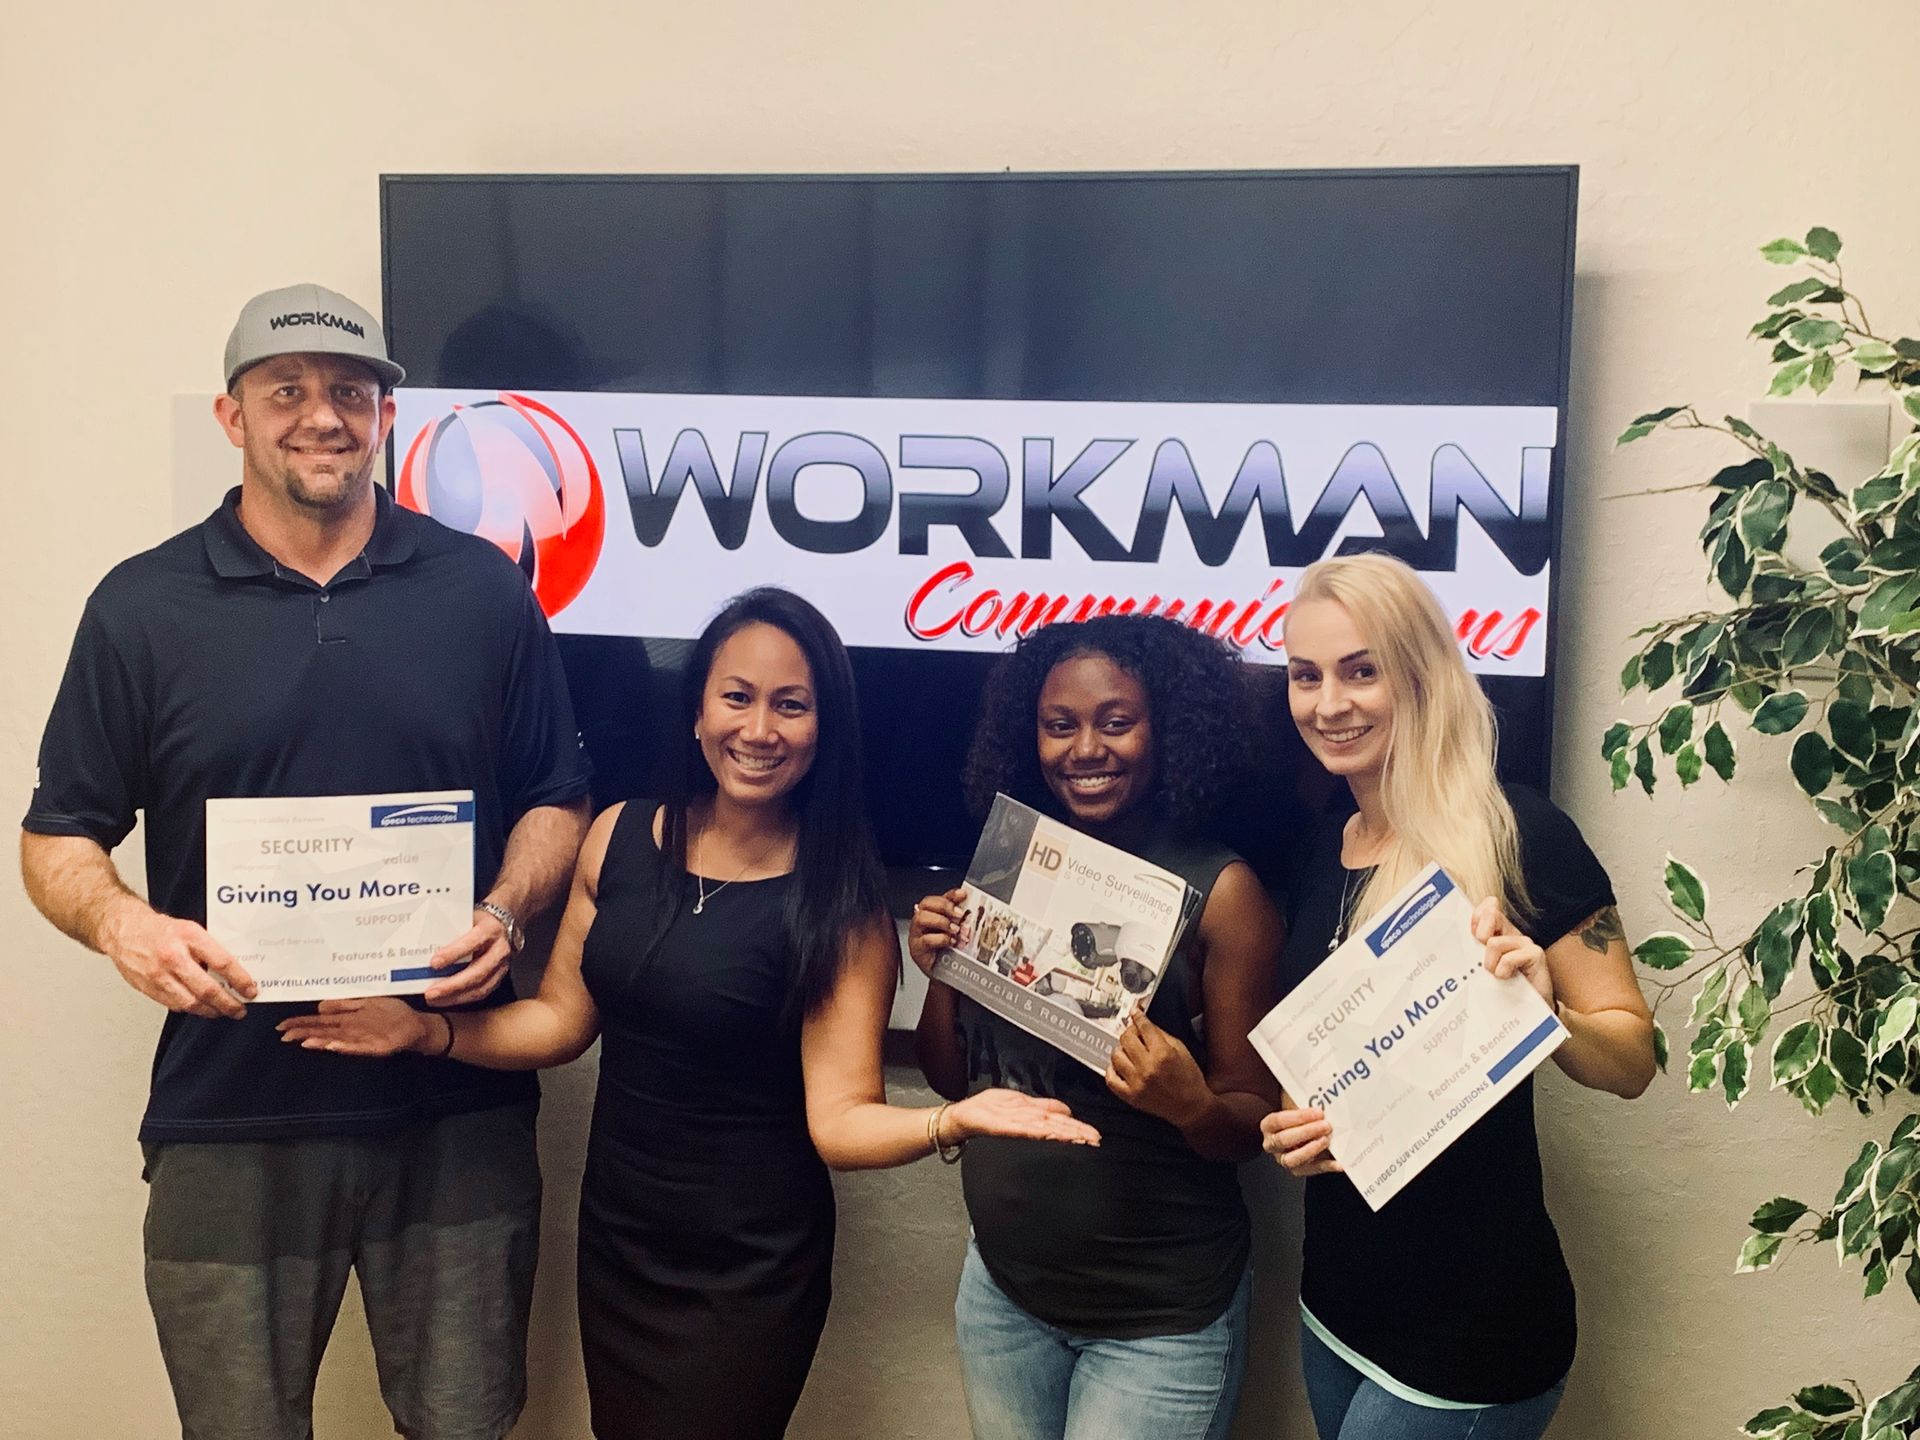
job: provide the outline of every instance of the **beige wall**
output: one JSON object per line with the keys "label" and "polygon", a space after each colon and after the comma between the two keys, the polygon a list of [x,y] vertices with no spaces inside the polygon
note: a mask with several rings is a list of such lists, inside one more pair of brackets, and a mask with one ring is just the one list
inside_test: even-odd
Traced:
{"label": "beige wall", "polygon": [[[171,531],[169,396],[210,390],[229,317],[248,293],[301,276],[378,297],[377,175],[383,171],[807,171],[1346,166],[1574,161],[1584,167],[1559,696],[1560,796],[1614,870],[1632,926],[1654,927],[1661,855],[1671,846],[1702,862],[1720,907],[1753,909],[1808,836],[1797,804],[1756,776],[1729,802],[1710,780],[1695,803],[1609,797],[1593,754],[1632,627],[1697,598],[1694,501],[1605,498],[1687,475],[1708,449],[1679,442],[1613,455],[1609,440],[1631,412],[1676,398],[1732,409],[1760,389],[1762,356],[1739,338],[1774,276],[1752,256],[1757,241],[1825,222],[1847,237],[1849,273],[1888,322],[1920,313],[1911,103],[1920,14],[1911,4],[1619,3],[1613,5],[1076,3],[497,4],[271,7],[68,2],[10,6],[0,58],[6,196],[0,240],[1,397],[13,462],[0,488],[7,559],[0,638],[0,796],[24,806],[35,744],[84,594],[114,561]],[[1554,1073],[1541,1086],[1553,1202],[1581,1288],[1584,1344],[1556,1437],[1720,1436],[1795,1381],[1838,1373],[1889,1385],[1920,1351],[1911,1305],[1894,1297],[1867,1307],[1824,1255],[1800,1256],[1781,1277],[1732,1276],[1745,1210],[1778,1190],[1818,1196],[1863,1132],[1848,1116],[1817,1124],[1762,1095],[1733,1115],[1666,1082],[1633,1107],[1574,1090]],[[156,1018],[109,970],[44,927],[10,879],[0,883],[0,921],[13,939],[0,990],[10,1032],[0,1052],[0,1279],[10,1320],[0,1341],[0,1432],[27,1437],[162,1437],[171,1413],[141,1294],[136,1121]],[[797,1433],[854,1437],[961,1436],[947,1312],[963,1224],[951,1172],[924,1167],[843,1183],[840,1299]],[[571,1209],[591,1078],[584,1065],[549,1077],[546,1128],[552,1207],[526,1440],[584,1433],[569,1310]],[[1248,1173],[1262,1221],[1261,1333],[1239,1437],[1301,1436],[1288,1307],[1293,1197],[1270,1166]],[[363,1334],[345,1324],[323,1381],[322,1440],[383,1434]]]}

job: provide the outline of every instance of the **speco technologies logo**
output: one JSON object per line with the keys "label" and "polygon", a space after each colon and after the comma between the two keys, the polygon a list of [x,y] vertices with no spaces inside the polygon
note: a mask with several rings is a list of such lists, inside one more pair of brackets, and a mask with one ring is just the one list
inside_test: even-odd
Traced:
{"label": "speco technologies logo", "polygon": [[497,399],[453,407],[448,414],[423,426],[410,445],[398,477],[397,498],[404,505],[450,526],[494,543],[523,569],[545,614],[552,617],[573,601],[584,587],[600,555],[605,531],[605,512],[601,480],[593,460],[577,432],[551,408],[525,395],[500,391]]}

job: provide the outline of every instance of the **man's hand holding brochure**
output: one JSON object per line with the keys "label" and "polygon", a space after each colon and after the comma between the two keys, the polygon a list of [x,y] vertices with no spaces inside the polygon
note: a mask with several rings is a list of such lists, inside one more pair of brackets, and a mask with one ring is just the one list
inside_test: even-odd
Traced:
{"label": "man's hand holding brochure", "polygon": [[1489,946],[1475,935],[1475,910],[1444,872],[1430,865],[1326,960],[1254,1029],[1251,1042],[1282,1083],[1293,1105],[1325,1112],[1330,1130],[1330,1152],[1373,1209],[1378,1209],[1564,1042],[1568,1035],[1530,976],[1515,973],[1523,950],[1532,952],[1536,974],[1545,965],[1536,948],[1509,930],[1491,942],[1500,976],[1488,968]]}

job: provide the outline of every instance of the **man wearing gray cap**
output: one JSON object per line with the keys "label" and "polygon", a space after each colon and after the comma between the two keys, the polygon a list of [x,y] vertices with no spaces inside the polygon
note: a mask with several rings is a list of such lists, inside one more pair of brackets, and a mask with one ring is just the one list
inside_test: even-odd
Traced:
{"label": "man wearing gray cap", "polygon": [[[145,1235],[148,1293],[186,1440],[307,1440],[314,1380],[350,1271],[363,1292],[383,1396],[402,1435],[440,1440],[499,1440],[523,1406],[525,1337],[537,1241],[539,1193],[532,1078],[414,1054],[374,1063],[281,1042],[274,1025],[297,1009],[261,1001],[256,981],[208,929],[207,801],[472,791],[474,924],[435,953],[427,1006],[500,1004],[511,996],[503,977],[526,922],[560,897],[585,828],[588,778],[555,645],[522,573],[499,549],[397,506],[372,479],[396,412],[390,389],[403,378],[370,314],[335,292],[308,284],[262,294],[246,304],[226,346],[226,383],[214,414],[242,458],[242,481],[207,521],[114,568],[89,598],[40,749],[38,783],[23,826],[22,861],[30,898],[59,929],[109,958],[133,987],[166,1008],[141,1135],[150,1189]],[[148,897],[124,885],[109,855],[144,816]]]}

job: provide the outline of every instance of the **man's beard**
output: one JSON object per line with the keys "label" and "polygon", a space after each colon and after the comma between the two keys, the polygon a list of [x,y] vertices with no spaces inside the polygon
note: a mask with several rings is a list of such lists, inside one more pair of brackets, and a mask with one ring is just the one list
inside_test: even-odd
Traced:
{"label": "man's beard", "polygon": [[356,504],[365,495],[375,456],[369,451],[356,468],[318,477],[304,474],[291,463],[282,463],[283,489],[288,499],[302,509],[317,515],[324,515]]}

